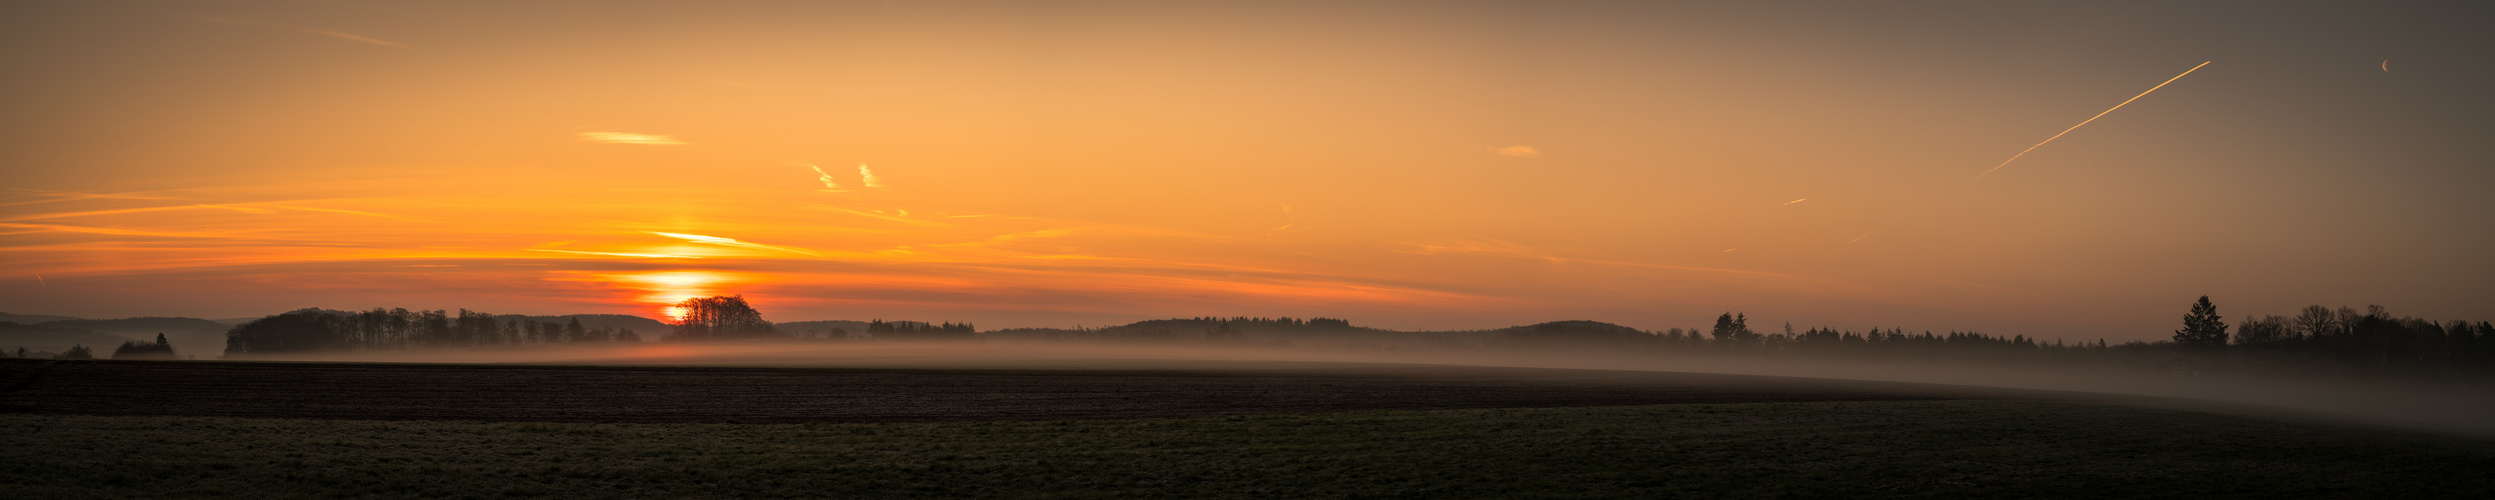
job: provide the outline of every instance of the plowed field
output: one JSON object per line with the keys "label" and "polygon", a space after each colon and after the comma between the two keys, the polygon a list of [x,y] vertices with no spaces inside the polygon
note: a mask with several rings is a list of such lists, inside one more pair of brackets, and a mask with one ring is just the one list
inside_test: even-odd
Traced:
{"label": "plowed field", "polygon": [[1362,410],[1598,406],[1687,403],[1736,403],[2070,396],[2044,393],[1915,384],[1683,373],[1424,366],[1212,371],[844,369],[215,362],[9,361],[0,362],[0,410],[13,413],[367,419],[593,422],[879,422],[1147,418]]}

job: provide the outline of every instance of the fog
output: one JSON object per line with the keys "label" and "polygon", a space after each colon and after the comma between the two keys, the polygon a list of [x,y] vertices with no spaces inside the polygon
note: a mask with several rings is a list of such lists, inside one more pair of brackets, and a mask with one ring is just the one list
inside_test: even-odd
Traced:
{"label": "fog", "polygon": [[[1702,353],[1606,352],[1579,350],[1406,350],[1317,349],[1258,345],[1147,344],[1104,342],[921,342],[760,339],[722,342],[578,343],[485,348],[334,352],[236,357],[242,360],[364,362],[933,369],[1301,370],[1382,365],[1434,365],[1688,372],[1924,383],[2138,396],[2140,403],[2265,417],[2363,423],[2495,437],[2495,399],[2481,389],[2394,383],[2237,375],[2177,376],[2099,366],[2059,366],[2040,364],[1912,362],[1753,356]],[[2075,394],[2038,393],[2039,398],[2067,397]]]}

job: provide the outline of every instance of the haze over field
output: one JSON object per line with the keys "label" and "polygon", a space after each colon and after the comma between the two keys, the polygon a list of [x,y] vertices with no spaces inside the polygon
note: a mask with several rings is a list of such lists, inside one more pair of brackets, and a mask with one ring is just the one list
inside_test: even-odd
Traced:
{"label": "haze over field", "polygon": [[1744,311],[1758,323],[1947,330],[2113,341],[2166,339],[2191,297],[2215,295],[2231,315],[2291,313],[2305,304],[2376,305],[2430,320],[2495,318],[2491,149],[2495,48],[2482,6],[2316,6],[2264,3],[1769,5],[1342,3],[637,2],[209,3],[102,1],[9,3],[0,13],[0,225],[0,311],[85,317],[251,317],[305,307],[471,309],[538,315],[605,313],[660,317],[685,297],[743,294],[777,320],[905,318],[1002,328],[1118,324],[1151,318],[1246,315],[1343,317],[1387,329],[1479,329],[1588,318],[1652,330],[1699,326],[1722,311]]}

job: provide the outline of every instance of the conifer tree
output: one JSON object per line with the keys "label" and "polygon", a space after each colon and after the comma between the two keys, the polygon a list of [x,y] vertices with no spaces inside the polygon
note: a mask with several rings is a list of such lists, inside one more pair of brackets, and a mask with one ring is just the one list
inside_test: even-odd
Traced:
{"label": "conifer tree", "polygon": [[2187,348],[2210,349],[2224,348],[2227,340],[2227,326],[2223,323],[2214,306],[2207,296],[2202,296],[2184,318],[2184,328],[2176,331],[2173,338],[2175,342]]}

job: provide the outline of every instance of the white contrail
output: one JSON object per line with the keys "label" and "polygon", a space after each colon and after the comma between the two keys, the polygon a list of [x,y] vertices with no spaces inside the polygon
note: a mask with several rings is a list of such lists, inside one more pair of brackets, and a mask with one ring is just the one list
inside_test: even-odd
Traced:
{"label": "white contrail", "polygon": [[1990,173],[2003,167],[2027,153],[2067,133],[2133,101],[2210,63],[2210,61],[2206,61],[2184,72],[2107,110],[2059,133],[2025,150],[1999,165],[1985,171],[1977,176],[1978,179]]}

